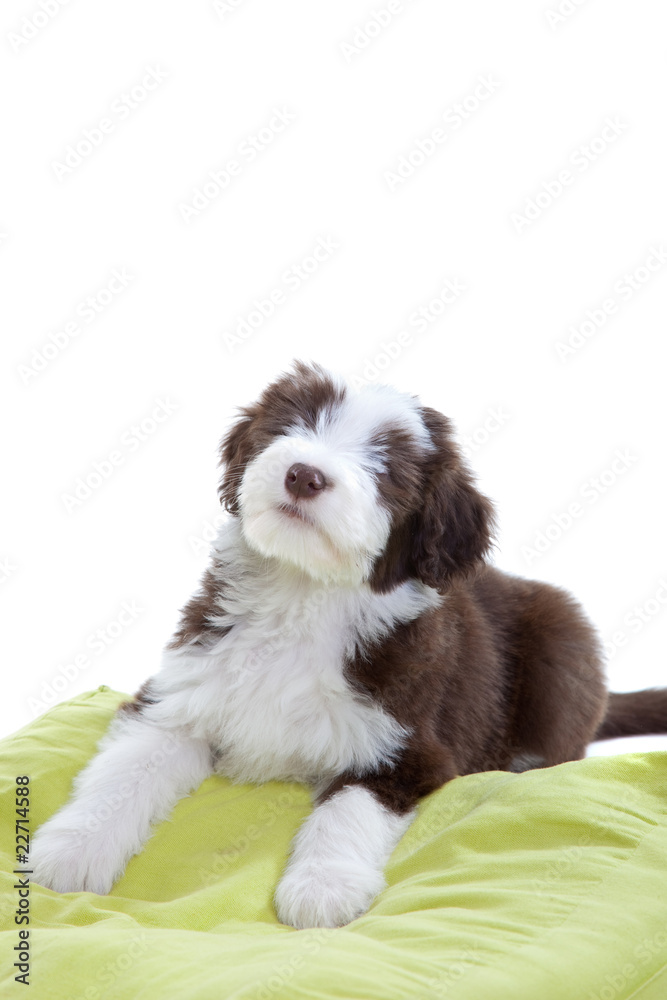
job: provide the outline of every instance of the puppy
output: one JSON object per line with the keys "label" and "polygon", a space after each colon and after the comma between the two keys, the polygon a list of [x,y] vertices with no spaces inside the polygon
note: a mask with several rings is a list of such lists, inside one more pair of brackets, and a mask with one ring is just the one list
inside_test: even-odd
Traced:
{"label": "puppy", "polygon": [[220,532],[200,589],[185,607],[157,674],[120,708],[96,756],[76,779],[72,799],[37,832],[31,858],[35,881],[54,890],[107,893],[151,833],[152,824],[167,818],[175,803],[215,771],[239,782],[300,781],[312,786],[316,806],[298,833],[274,899],[279,920],[296,928],[342,926],[365,912],[384,884],[383,866],[414,816],[418,800],[458,775],[490,769],[524,770],[580,759],[591,739],[667,728],[666,692],[606,696],[597,635],[572,596],[551,586],[509,576],[485,562],[492,541],[493,517],[491,502],[479,493],[455,443],[448,418],[390,387],[372,386],[356,392],[318,366],[297,363],[245,408],[222,442],[221,500],[230,515]]}

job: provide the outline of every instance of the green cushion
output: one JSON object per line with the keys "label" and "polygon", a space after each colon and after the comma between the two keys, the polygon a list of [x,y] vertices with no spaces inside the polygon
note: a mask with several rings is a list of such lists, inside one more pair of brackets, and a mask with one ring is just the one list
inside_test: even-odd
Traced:
{"label": "green cushion", "polygon": [[307,789],[295,784],[235,785],[220,777],[207,779],[196,793],[180,802],[106,898],[87,893],[60,895],[32,884],[30,898],[31,993],[23,994],[11,968],[19,929],[16,925],[14,776],[30,775],[32,832],[67,799],[72,778],[92,754],[116,707],[125,696],[104,687],[64,703],[2,743],[0,830],[2,939],[1,994],[59,1000],[112,998],[293,1000],[332,997],[424,1000],[442,997],[473,1000],[666,1000],[667,984],[667,753],[653,752],[587,760],[521,775],[493,772],[459,778],[422,802],[417,819],[394,852],[387,870],[388,886],[366,915],[342,929],[298,931],[278,924],[271,901],[294,833],[311,808]]}

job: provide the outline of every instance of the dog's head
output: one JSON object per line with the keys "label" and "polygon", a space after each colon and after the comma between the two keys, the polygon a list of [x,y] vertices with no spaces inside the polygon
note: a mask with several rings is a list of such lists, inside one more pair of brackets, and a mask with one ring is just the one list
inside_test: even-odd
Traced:
{"label": "dog's head", "polygon": [[318,580],[351,585],[367,580],[373,589],[382,593],[413,577],[443,593],[453,582],[475,569],[490,548],[493,517],[491,504],[477,489],[454,441],[450,421],[434,410],[421,406],[417,399],[387,386],[368,386],[357,392],[319,366],[296,362],[291,370],[266,388],[256,403],[242,409],[241,416],[221,442],[221,459],[224,469],[220,490],[221,503],[241,520],[243,534],[253,550],[299,568]]}

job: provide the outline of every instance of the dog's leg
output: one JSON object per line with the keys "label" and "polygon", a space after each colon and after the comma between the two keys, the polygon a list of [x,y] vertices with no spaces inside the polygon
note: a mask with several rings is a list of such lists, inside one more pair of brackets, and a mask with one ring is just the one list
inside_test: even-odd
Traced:
{"label": "dog's leg", "polygon": [[74,795],[67,804],[40,828],[31,844],[30,861],[34,882],[60,892],[90,891],[105,895],[122,873],[130,857],[140,851],[151,831],[151,824],[166,818],[179,798],[198,786],[212,770],[210,748],[204,741],[191,739],[181,731],[168,731],[146,721],[142,716],[121,715],[115,718],[110,731],[101,744],[100,751],[74,781]]}
{"label": "dog's leg", "polygon": [[281,922],[300,929],[314,927],[334,927],[346,924],[366,911],[374,898],[385,886],[383,870],[390,855],[413,818],[415,812],[397,813],[381,803],[371,791],[361,784],[346,786],[317,806],[301,828],[295,839],[289,864],[276,892],[275,900],[277,913]]}
{"label": "dog's leg", "polygon": [[413,819],[418,800],[457,776],[456,760],[447,746],[434,738],[405,746],[400,761],[380,766],[378,770],[362,777],[350,771],[340,775],[325,789],[314,810],[296,836],[288,866],[276,892],[275,904],[280,921],[298,928],[343,926],[364,913],[378,893],[385,887],[384,868],[391,854]]}

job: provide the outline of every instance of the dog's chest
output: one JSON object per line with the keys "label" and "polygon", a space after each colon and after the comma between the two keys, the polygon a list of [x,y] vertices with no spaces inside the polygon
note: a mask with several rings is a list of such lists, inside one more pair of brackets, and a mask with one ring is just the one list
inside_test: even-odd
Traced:
{"label": "dog's chest", "polygon": [[402,741],[402,730],[398,722],[354,689],[345,677],[345,663],[351,640],[350,623],[340,608],[323,604],[306,618],[295,605],[294,613],[265,615],[232,630],[223,653],[226,690],[218,724],[219,770],[238,780],[288,779],[311,780],[353,768],[375,767],[393,754]]}
{"label": "dog's chest", "polygon": [[433,599],[406,586],[387,596],[357,591],[293,591],[269,602],[237,591],[235,601],[225,608],[233,625],[214,652],[196,662],[189,676],[190,692],[184,706],[191,727],[217,749],[218,771],[240,781],[293,780],[321,780],[348,770],[367,771],[394,757],[407,736],[400,722],[349,684],[344,668],[360,645],[370,647],[388,635],[398,622],[415,618]]}

